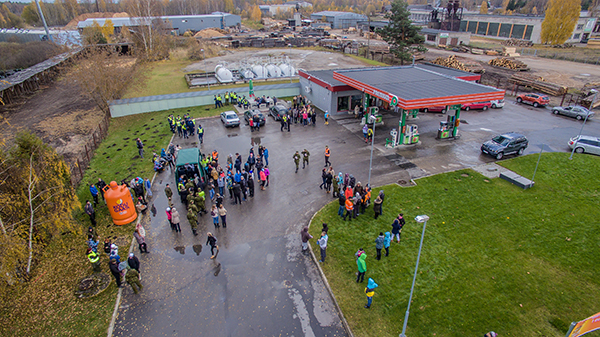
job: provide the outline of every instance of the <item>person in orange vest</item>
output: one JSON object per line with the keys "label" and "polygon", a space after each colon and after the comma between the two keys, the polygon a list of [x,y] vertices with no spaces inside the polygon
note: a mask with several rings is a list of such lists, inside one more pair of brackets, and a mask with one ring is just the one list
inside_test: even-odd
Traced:
{"label": "person in orange vest", "polygon": [[213,161],[217,162],[218,164],[218,153],[216,149],[212,152],[212,157]]}
{"label": "person in orange vest", "polygon": [[331,166],[331,163],[329,161],[330,155],[330,151],[328,146],[326,144],[325,149],[325,153],[324,151],[325,159],[325,167],[330,166]]}
{"label": "person in orange vest", "polygon": [[352,199],[350,198],[351,199],[346,199],[345,204],[346,213],[345,214],[343,217],[344,222],[345,221],[347,216],[350,216],[350,222],[354,214],[353,213],[354,205]]}

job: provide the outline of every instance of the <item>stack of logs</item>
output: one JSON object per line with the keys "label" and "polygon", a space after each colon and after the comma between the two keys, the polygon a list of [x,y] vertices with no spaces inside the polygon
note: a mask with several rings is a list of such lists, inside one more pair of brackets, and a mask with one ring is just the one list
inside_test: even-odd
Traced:
{"label": "stack of logs", "polygon": [[559,96],[565,94],[568,88],[557,84],[546,82],[543,78],[521,73],[516,73],[511,76],[508,82],[514,83],[521,86],[529,87],[544,93],[555,96]]}
{"label": "stack of logs", "polygon": [[451,55],[447,58],[439,57],[432,61],[433,64],[435,64],[464,71],[468,72],[477,73],[484,73],[484,68],[480,64],[468,59],[463,58],[459,58],[454,55]]}
{"label": "stack of logs", "polygon": [[533,42],[529,40],[525,40],[510,38],[512,39],[505,40],[500,43],[505,46],[518,47],[531,47],[533,46]]}
{"label": "stack of logs", "polygon": [[529,70],[528,66],[524,63],[520,61],[510,58],[499,57],[491,60],[488,63],[493,66],[497,67],[501,67],[513,70],[522,71],[527,71]]}

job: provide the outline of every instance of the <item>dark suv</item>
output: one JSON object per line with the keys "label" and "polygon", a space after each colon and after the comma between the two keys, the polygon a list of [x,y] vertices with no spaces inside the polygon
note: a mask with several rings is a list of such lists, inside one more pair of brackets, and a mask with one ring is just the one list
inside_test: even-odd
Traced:
{"label": "dark suv", "polygon": [[503,158],[505,154],[506,155],[516,153],[521,156],[528,145],[528,141],[525,136],[514,132],[511,132],[503,134],[494,137],[490,140],[485,142],[481,147],[481,151],[484,153],[492,156],[499,160]]}

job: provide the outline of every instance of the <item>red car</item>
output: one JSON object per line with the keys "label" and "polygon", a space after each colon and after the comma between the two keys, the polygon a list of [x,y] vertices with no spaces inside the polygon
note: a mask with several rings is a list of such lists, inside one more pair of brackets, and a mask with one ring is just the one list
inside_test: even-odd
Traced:
{"label": "red car", "polygon": [[446,106],[433,106],[435,107],[422,108],[421,111],[424,112],[437,112],[446,113]]}
{"label": "red car", "polygon": [[480,109],[485,111],[486,110],[490,108],[492,104],[490,101],[488,101],[486,102],[466,103],[461,105],[461,109],[467,111],[471,110],[472,109]]}
{"label": "red car", "polygon": [[532,105],[537,108],[537,107],[541,106],[545,106],[549,104],[549,100],[548,96],[541,94],[532,93],[528,93],[526,94],[522,94],[518,95],[516,99],[518,103],[524,103]]}

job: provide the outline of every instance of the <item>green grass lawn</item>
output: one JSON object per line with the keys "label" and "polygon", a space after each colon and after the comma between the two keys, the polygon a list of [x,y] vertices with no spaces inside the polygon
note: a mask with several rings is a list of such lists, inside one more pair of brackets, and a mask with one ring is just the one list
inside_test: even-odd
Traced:
{"label": "green grass lawn", "polygon": [[[600,300],[600,272],[596,264],[599,243],[598,236],[600,157],[581,155],[569,162],[567,153],[547,153],[542,156],[534,189],[523,190],[501,179],[488,179],[470,170],[465,170],[419,179],[415,187],[405,188],[394,185],[385,186],[384,215],[374,221],[372,206],[356,220],[344,222],[337,216],[338,202],[333,202],[318,213],[311,227],[311,234],[318,238],[322,221],[329,224],[328,260],[322,266],[345,316],[356,336],[396,336],[401,332],[415,266],[422,226],[413,220],[418,214],[430,215],[407,329],[408,336],[481,336],[492,329],[502,336],[564,336],[571,321],[581,320],[597,313]],[[400,244],[391,243],[390,256],[377,262],[374,241],[379,232],[391,231],[391,222],[400,211],[404,213],[406,221]],[[368,253],[366,278],[371,277],[378,283],[372,308],[366,310],[365,284],[355,284],[357,268],[353,254],[361,247]],[[538,156],[531,155],[502,162],[503,166],[531,178]]]}

